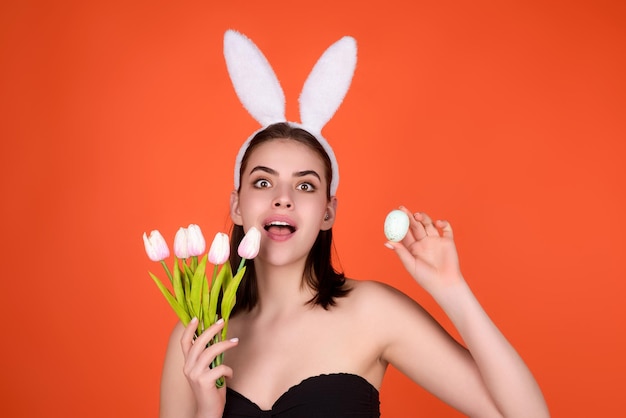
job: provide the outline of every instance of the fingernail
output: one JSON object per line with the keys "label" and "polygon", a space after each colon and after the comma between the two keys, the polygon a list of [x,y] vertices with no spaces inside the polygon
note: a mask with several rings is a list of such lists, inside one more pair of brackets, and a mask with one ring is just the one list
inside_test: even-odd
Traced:
{"label": "fingernail", "polygon": [[222,319],[221,317],[217,322],[216,320],[216,324],[222,324],[224,321],[223,317]]}
{"label": "fingernail", "polygon": [[198,318],[197,317],[193,317],[190,321],[192,323],[196,323],[198,322]]}
{"label": "fingernail", "polygon": [[239,340],[239,338],[232,338],[228,341],[235,343],[237,343]]}
{"label": "fingernail", "polygon": [[384,246],[388,248],[393,250],[394,248],[394,246],[388,242],[384,243]]}

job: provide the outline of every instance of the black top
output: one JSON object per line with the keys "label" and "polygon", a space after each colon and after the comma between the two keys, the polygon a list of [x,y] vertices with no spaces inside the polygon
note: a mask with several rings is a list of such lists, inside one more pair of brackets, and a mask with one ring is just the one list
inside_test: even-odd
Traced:
{"label": "black top", "polygon": [[292,417],[305,418],[358,417],[380,417],[379,400],[379,394],[376,388],[363,378],[354,374],[338,373],[311,377],[292,387],[278,398],[270,410],[262,410],[254,403],[234,390],[227,388],[226,401],[223,418],[231,418],[244,417],[248,418],[261,417],[274,417],[287,418]]}

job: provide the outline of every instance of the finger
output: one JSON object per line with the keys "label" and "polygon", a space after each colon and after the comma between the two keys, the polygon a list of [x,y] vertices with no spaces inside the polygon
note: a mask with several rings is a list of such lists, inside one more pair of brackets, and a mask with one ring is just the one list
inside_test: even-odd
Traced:
{"label": "finger", "polygon": [[228,340],[213,344],[212,344],[205,348],[198,358],[196,365],[201,368],[209,366],[217,356],[236,346],[239,341],[237,337],[232,339]]}
{"label": "finger", "polygon": [[407,247],[412,245],[414,241],[418,241],[426,237],[426,232],[422,224],[415,219],[414,214],[409,211],[406,207],[400,205],[400,210],[406,213],[409,218],[409,232],[402,241]]}
{"label": "finger", "polygon": [[206,382],[208,388],[215,384],[215,381],[221,377],[225,377],[230,378],[233,376],[233,369],[226,365],[222,364],[213,368],[206,367],[204,368],[197,367],[186,372],[187,377],[191,380],[197,382]]}
{"label": "finger", "polygon": [[435,227],[431,218],[427,214],[422,212],[419,212],[414,214],[415,219],[423,225],[425,231],[428,236],[438,236],[439,234],[436,227]]}
{"label": "finger", "polygon": [[231,348],[237,345],[239,341],[238,338],[233,338],[228,340],[216,342],[203,346],[199,355],[198,362],[205,362],[208,360],[209,363],[216,357]]}
{"label": "finger", "polygon": [[232,378],[233,374],[233,369],[223,364],[212,369],[208,369],[210,368],[196,371],[197,375],[191,376],[189,377],[196,380],[206,381],[207,387],[211,387],[215,385],[215,381],[222,377],[228,378]]}
{"label": "finger", "polygon": [[228,378],[232,378],[233,374],[233,372],[232,368],[223,364],[211,369],[210,373],[214,376],[217,376],[212,380],[216,380],[222,377]]}
{"label": "finger", "polygon": [[186,329],[181,340],[181,344],[183,348],[183,352],[186,360],[188,360],[188,356],[197,357],[204,349],[218,332],[223,328],[224,324],[223,318],[219,320],[203,332],[198,337],[194,339],[195,332],[197,328],[198,321],[195,317],[195,326],[191,322],[187,327],[192,329]]}
{"label": "finger", "polygon": [[194,316],[185,328],[182,334],[180,342],[184,356],[187,357],[187,354],[191,348],[193,344],[195,333],[198,323],[198,319]]}
{"label": "finger", "polygon": [[195,346],[190,350],[202,351],[207,346],[222,329],[224,326],[224,320],[220,318],[219,320],[201,333],[195,340],[193,344]]}
{"label": "finger", "polygon": [[448,238],[453,238],[453,231],[451,226],[449,222],[444,220],[440,220],[436,221],[436,227],[440,229],[442,233],[442,236]]}

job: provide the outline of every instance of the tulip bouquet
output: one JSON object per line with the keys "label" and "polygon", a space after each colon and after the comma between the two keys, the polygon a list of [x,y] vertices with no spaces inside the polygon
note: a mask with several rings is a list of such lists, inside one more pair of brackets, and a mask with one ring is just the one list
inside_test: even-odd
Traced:
{"label": "tulip bouquet", "polygon": [[[228,235],[220,232],[216,234],[208,253],[204,254],[207,245],[198,225],[191,224],[188,228],[180,228],[175,236],[174,243],[175,258],[172,271],[164,261],[170,256],[168,245],[159,231],[153,230],[148,237],[144,232],[143,237],[146,252],[150,260],[161,263],[169,279],[173,292],[169,290],[157,276],[148,272],[171,307],[185,326],[195,317],[199,319],[196,337],[221,318],[225,321],[221,334],[214,337],[210,344],[226,339],[229,318],[236,301],[236,292],[246,270],[245,261],[254,258],[259,253],[260,233],[255,227],[250,228],[239,245],[238,250],[241,261],[234,276],[229,262],[230,248]],[[207,262],[214,265],[211,283],[208,282],[206,274]],[[223,362],[223,355],[219,355],[210,366],[215,367]],[[224,383],[223,377],[216,382],[216,386],[222,387]]]}

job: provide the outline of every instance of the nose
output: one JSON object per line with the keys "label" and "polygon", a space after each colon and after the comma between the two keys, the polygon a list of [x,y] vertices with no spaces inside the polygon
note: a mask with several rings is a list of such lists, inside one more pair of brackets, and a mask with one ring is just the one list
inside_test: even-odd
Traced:
{"label": "nose", "polygon": [[292,199],[288,190],[284,190],[279,191],[275,197],[274,196],[273,205],[276,208],[285,208],[289,209],[293,207],[293,203]]}

